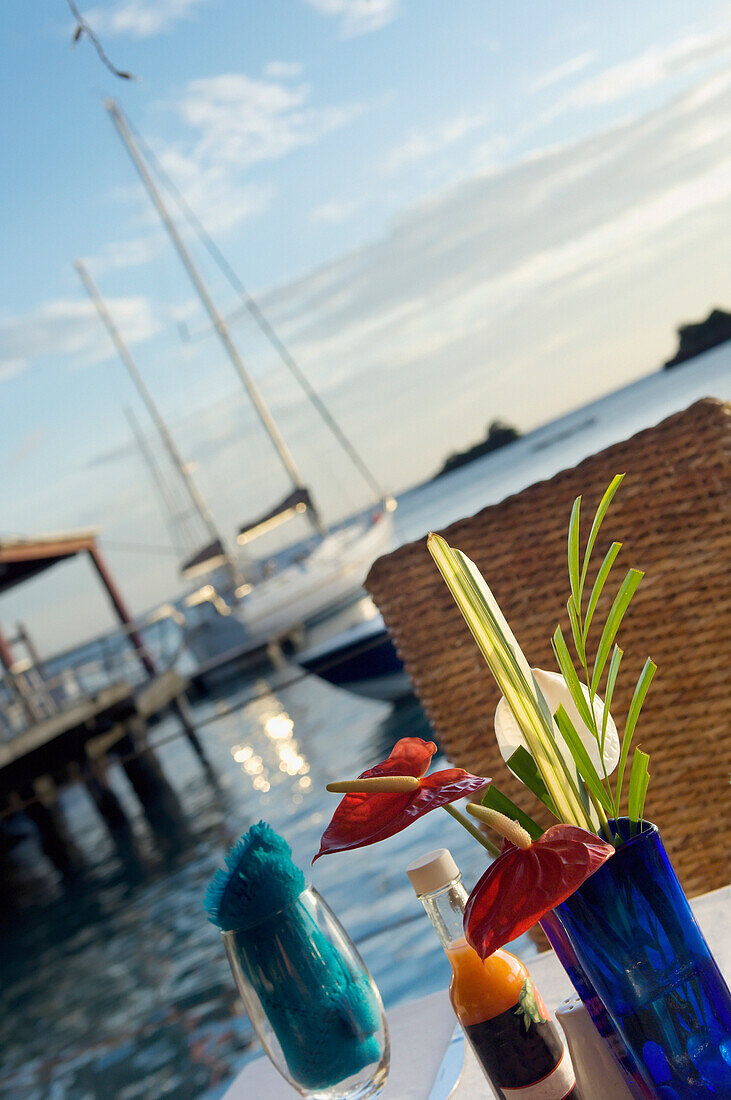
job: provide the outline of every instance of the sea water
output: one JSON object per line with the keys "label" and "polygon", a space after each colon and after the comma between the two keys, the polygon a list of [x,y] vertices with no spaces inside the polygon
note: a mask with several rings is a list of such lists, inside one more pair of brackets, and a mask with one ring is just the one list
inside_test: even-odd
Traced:
{"label": "sea water", "polygon": [[[286,666],[237,679],[194,705],[194,716],[217,783],[212,786],[171,718],[152,732],[162,766],[180,798],[188,825],[187,835],[170,836],[164,852],[152,837],[122,775],[113,770],[110,780],[134,820],[140,858],[137,867],[122,864],[83,787],[67,791],[62,799],[86,868],[79,882],[64,888],[53,869],[39,858],[31,836],[20,840],[9,855],[2,852],[4,896],[0,914],[0,1100],[215,1100],[257,1047],[236,995],[217,929],[206,922],[201,899],[210,876],[235,838],[262,817],[290,841],[295,857],[356,942],[382,991],[386,1007],[448,986],[449,967],[402,869],[421,853],[447,844],[471,887],[485,868],[484,851],[446,815],[435,812],[381,845],[310,861],[337,801],[323,790],[329,780],[354,775],[385,756],[399,736],[432,736],[418,704],[410,700],[396,708],[350,696]],[[504,449],[401,496],[395,518],[402,542],[443,526],[565,468],[706,395],[731,400],[731,345],[726,345],[670,372],[660,372],[544,427]],[[527,959],[535,950],[524,936],[510,948]]]}

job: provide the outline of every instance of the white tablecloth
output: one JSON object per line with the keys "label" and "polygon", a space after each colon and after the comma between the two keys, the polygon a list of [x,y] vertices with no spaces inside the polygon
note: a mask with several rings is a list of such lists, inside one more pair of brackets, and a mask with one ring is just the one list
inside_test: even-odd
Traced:
{"label": "white tablecloth", "polygon": [[[380,1096],[384,1100],[426,1100],[455,1025],[455,1020],[446,990],[396,1007],[387,1013],[391,1046],[391,1064],[388,1080]],[[730,886],[692,900],[691,905],[706,938],[722,971],[727,975],[731,972],[731,938],[728,934],[731,891]],[[261,1057],[251,1062],[236,1078],[226,1093],[223,1100],[291,1100],[298,1095],[277,1072],[267,1058]],[[553,952],[549,951],[530,962],[530,970],[547,1006],[553,1011],[563,999],[573,994],[574,990]],[[491,1090],[467,1045],[463,1072],[453,1096],[455,1100],[490,1096]]]}

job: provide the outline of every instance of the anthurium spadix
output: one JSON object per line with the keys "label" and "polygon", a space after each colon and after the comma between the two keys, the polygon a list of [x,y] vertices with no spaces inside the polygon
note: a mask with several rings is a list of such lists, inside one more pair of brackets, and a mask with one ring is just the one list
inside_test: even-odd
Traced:
{"label": "anthurium spadix", "polygon": [[[615,723],[609,713],[604,727],[604,703],[598,696],[594,697],[593,708],[597,731],[602,731],[604,740],[603,760],[596,734],[582,718],[565,680],[560,674],[533,668],[531,672],[535,684],[545,700],[552,715],[556,715],[561,705],[580,738],[599,777],[609,776],[615,769],[620,759],[620,742]],[[508,763],[515,752],[521,746],[530,751],[527,741],[507,699],[503,696],[498,704],[495,715],[495,731],[499,748],[504,761]],[[568,746],[559,733],[555,733],[557,746],[567,764],[573,765],[573,758]],[[590,707],[590,695],[588,687],[582,684],[581,689],[586,701],[586,707]]]}
{"label": "anthurium spadix", "polygon": [[498,685],[523,736],[525,745],[537,768],[559,819],[591,830],[593,826],[591,815],[583,802],[577,785],[575,767],[567,765],[559,746],[560,736],[547,701],[537,686],[531,669],[496,600],[476,565],[462,552],[451,547],[439,535],[429,534],[428,548],[456,602]]}

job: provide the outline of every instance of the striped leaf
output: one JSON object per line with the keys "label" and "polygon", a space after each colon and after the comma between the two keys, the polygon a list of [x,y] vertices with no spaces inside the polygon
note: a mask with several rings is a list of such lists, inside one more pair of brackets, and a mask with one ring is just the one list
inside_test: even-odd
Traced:
{"label": "striped leaf", "polygon": [[475,564],[463,553],[450,547],[440,536],[431,534],[428,540],[428,548],[463,615],[469,628],[525,736],[526,742],[561,819],[583,825],[587,819],[584,809],[569,783],[567,790],[564,762],[556,751],[552,717],[541,692],[536,690],[530,667],[497,602]]}

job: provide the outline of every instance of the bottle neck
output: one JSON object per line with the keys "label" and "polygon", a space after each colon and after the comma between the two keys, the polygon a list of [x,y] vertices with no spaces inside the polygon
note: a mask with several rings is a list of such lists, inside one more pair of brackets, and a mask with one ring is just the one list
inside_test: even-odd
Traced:
{"label": "bottle neck", "polygon": [[468,895],[462,883],[460,875],[438,891],[421,895],[420,899],[442,945],[446,949],[452,944],[464,938],[463,922],[465,907]]}

